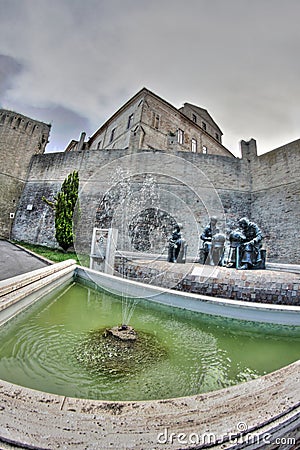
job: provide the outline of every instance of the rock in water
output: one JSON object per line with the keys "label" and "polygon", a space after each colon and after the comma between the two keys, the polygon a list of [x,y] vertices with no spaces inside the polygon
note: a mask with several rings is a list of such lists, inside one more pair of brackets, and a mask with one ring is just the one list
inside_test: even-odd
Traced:
{"label": "rock in water", "polygon": [[137,339],[137,334],[133,327],[132,327],[128,325],[123,325],[118,327],[118,326],[110,328],[105,330],[104,336],[107,337],[105,336],[111,335],[123,341],[133,341]]}

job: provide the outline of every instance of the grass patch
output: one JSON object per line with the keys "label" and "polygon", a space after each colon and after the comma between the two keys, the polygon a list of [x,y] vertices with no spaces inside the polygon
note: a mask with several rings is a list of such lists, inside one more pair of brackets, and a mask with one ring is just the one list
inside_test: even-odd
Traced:
{"label": "grass patch", "polygon": [[64,252],[61,249],[51,248],[44,246],[27,243],[20,241],[14,241],[14,243],[19,245],[33,252],[50,260],[55,263],[70,259],[74,259],[77,263],[77,264],[82,265],[89,268],[89,255],[78,255],[74,251],[70,251]]}

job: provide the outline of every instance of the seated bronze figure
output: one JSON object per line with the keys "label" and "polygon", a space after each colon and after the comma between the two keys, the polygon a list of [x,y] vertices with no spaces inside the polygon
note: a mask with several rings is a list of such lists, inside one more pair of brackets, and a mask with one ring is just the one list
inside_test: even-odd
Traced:
{"label": "seated bronze figure", "polygon": [[258,225],[244,217],[238,221],[239,229],[232,231],[229,237],[230,245],[229,253],[227,261],[227,267],[234,267],[239,270],[254,269],[265,269],[265,261],[262,255],[262,235]]}

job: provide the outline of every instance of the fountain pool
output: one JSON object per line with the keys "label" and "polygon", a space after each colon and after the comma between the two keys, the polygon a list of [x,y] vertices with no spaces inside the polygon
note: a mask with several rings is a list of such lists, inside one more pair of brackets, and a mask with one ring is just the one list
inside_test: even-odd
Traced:
{"label": "fountain pool", "polygon": [[120,348],[103,336],[105,329],[122,323],[122,298],[71,280],[60,286],[0,328],[0,378],[15,384],[42,391],[70,397],[120,401],[147,400],[190,396],[230,386],[259,377],[296,361],[300,355],[300,327],[255,323],[192,312],[143,300],[134,299],[135,306],[130,322],[138,334],[137,342],[131,342]]}
{"label": "fountain pool", "polygon": [[[258,376],[298,358],[296,344],[299,338],[300,306],[271,305],[243,302],[179,292],[138,283],[78,267],[75,262],[68,260],[0,283],[0,295],[1,353],[0,414],[0,441],[4,448],[40,448],[47,449],[71,447],[79,450],[116,448],[151,449],[163,446],[166,450],[177,448],[190,449],[209,433],[213,440],[210,448],[236,448],[236,441],[248,450],[253,450],[253,438],[263,444],[262,449],[267,450],[276,439],[291,439],[291,445],[283,446],[283,450],[290,450],[300,436],[300,395],[299,388],[300,360],[262,376]],[[123,319],[123,311],[145,340],[132,366],[126,366],[118,373],[114,372],[113,359],[106,361],[105,370],[97,374],[97,365],[89,364],[89,358],[100,356],[90,351],[102,336],[103,327],[118,325]],[[157,400],[121,401],[121,398],[136,398],[132,393],[133,379],[145,380],[138,388],[139,398],[147,398],[144,394],[154,393],[156,399],[160,396],[179,395],[175,384],[185,372],[190,391],[180,382],[181,392],[205,392],[198,394]],[[155,386],[150,383],[157,367],[170,367],[170,361],[182,360],[169,386],[162,386],[163,381],[170,380],[168,372],[161,373],[162,381]],[[109,398],[114,398],[113,389],[119,383],[119,394],[116,400],[93,400],[99,397],[99,379],[109,375],[114,381],[106,385]],[[93,283],[115,294],[125,292],[135,299],[122,307],[120,297],[113,296],[108,302],[108,295],[89,289]],[[167,349],[170,342],[181,344],[182,332],[189,339],[188,352]],[[73,282],[79,278],[83,299],[78,299],[72,292]],[[96,387],[87,386],[82,375],[98,379]],[[40,388],[23,387],[24,375],[30,387],[39,378]],[[8,378],[6,370],[13,361],[16,366]],[[58,372],[56,365],[63,362],[68,371]],[[281,356],[278,366],[272,363],[278,351]],[[230,355],[237,350],[241,351],[239,361]],[[9,329],[11,324],[18,336],[18,343]],[[77,385],[85,386],[85,394],[77,392]],[[194,368],[189,376],[184,363]],[[23,360],[26,353],[34,355],[32,359]],[[39,338],[42,327],[46,330],[46,336]],[[54,357],[54,364],[49,368],[50,354]],[[66,389],[66,376],[73,378]],[[161,334],[163,321],[169,327]],[[202,313],[180,312],[179,308]],[[89,398],[73,398],[68,392],[77,397],[83,395]],[[48,392],[66,392],[60,396]],[[55,293],[55,298],[47,298],[49,293]],[[29,313],[36,316],[35,322],[30,318]],[[36,335],[36,340],[30,340],[30,334]],[[228,436],[233,436],[233,442],[228,442]],[[59,348],[58,342],[63,342],[64,347]],[[145,349],[150,349],[145,358]],[[147,297],[147,301],[136,300]]]}

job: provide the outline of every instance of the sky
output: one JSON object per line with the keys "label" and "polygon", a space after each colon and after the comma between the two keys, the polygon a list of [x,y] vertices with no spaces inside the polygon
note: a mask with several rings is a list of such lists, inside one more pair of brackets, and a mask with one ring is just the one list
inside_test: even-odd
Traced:
{"label": "sky", "polygon": [[240,140],[256,139],[259,155],[300,138],[300,0],[50,0],[0,0],[0,107],[18,112],[37,120],[52,124],[47,152],[63,151],[72,138],[78,140],[83,130],[90,136],[117,110],[144,86],[177,108],[188,102],[207,109],[223,132],[223,143],[235,156],[240,156]]}

